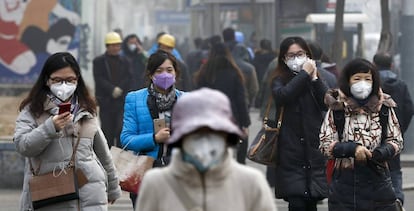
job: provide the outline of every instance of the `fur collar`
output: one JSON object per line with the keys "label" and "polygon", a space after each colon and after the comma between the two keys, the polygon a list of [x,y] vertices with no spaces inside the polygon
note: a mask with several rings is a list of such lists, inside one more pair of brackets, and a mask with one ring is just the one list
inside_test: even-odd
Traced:
{"label": "fur collar", "polygon": [[331,89],[327,91],[324,100],[325,104],[332,110],[344,110],[348,111],[359,112],[358,113],[363,111],[368,112],[372,112],[376,113],[380,111],[382,105],[389,107],[397,107],[395,102],[390,95],[383,93],[381,88],[378,95],[371,96],[367,103],[361,107],[353,98],[347,96],[342,92],[338,89]]}

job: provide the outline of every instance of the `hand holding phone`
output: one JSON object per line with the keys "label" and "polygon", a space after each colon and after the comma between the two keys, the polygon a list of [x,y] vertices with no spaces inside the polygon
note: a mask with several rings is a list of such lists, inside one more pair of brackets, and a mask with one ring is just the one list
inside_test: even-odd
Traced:
{"label": "hand holding phone", "polygon": [[71,107],[71,103],[62,103],[58,105],[59,109],[58,115],[59,113],[59,115],[66,112],[70,112]]}
{"label": "hand holding phone", "polygon": [[165,119],[155,119],[153,120],[154,126],[154,132],[156,133],[161,130],[161,129],[166,127],[166,124]]}

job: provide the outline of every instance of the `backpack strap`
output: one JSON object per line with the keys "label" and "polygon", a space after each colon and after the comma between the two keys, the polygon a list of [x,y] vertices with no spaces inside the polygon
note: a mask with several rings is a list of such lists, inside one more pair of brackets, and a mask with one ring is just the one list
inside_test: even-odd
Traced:
{"label": "backpack strap", "polygon": [[[388,122],[389,108],[388,106],[382,105],[379,114],[380,120],[380,124],[382,129],[381,134],[381,145],[385,144],[387,135],[387,128]],[[344,126],[345,122],[345,114],[344,110],[333,110],[334,119],[334,123],[337,131],[338,133],[339,141],[341,141],[343,137]]]}
{"label": "backpack strap", "polygon": [[380,116],[380,124],[382,129],[381,136],[381,145],[382,145],[386,144],[387,132],[388,132],[387,130],[388,122],[389,108],[388,106],[382,105],[381,108],[379,116]]}
{"label": "backpack strap", "polygon": [[345,121],[345,114],[344,110],[333,110],[334,122],[338,135],[339,141],[341,141],[343,137],[343,133]]}

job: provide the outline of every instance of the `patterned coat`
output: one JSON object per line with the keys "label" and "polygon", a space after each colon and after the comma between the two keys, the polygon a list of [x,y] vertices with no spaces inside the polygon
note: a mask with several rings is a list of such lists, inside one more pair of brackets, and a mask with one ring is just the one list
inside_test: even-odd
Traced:
{"label": "patterned coat", "polygon": [[[379,97],[373,95],[364,106],[360,106],[355,100],[347,97],[340,91],[332,91],[326,95],[325,100],[329,108],[321,128],[320,139],[320,149],[323,154],[328,157],[335,160],[335,168],[329,193],[329,207],[333,210],[387,210],[387,208],[392,207],[395,200],[395,195],[393,191],[388,168],[385,164],[375,163],[370,159],[365,162],[358,162],[354,160],[355,149],[357,145],[365,146],[371,153],[376,148],[381,146],[381,137],[382,129],[380,121],[380,110],[383,105],[389,107],[389,111],[387,127],[386,144],[391,144],[395,150],[395,154],[400,153],[403,146],[403,141],[401,132],[396,115],[393,109],[396,105],[389,95],[380,92]],[[345,117],[343,139],[339,140],[335,124],[333,110],[345,110]],[[338,157],[333,151],[339,148],[345,148],[341,151],[350,152],[347,156]],[[337,92],[339,95],[337,99],[332,96],[332,92]]]}

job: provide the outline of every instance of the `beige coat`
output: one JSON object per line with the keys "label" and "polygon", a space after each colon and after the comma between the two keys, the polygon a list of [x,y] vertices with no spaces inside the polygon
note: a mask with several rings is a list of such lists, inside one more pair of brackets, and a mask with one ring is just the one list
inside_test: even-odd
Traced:
{"label": "beige coat", "polygon": [[266,181],[262,173],[255,169],[239,164],[231,157],[231,153],[227,153],[224,162],[210,170],[204,175],[199,174],[194,167],[190,164],[183,162],[182,155],[179,150],[175,150],[170,165],[164,168],[158,168],[152,169],[145,174],[138,196],[137,205],[137,211],[181,211],[185,210],[184,206],[180,200],[175,194],[171,187],[166,180],[166,175],[172,175],[176,178],[178,183],[188,194],[199,207],[205,207],[204,211],[227,211],[231,210],[244,211],[273,211],[277,210],[271,190]]}
{"label": "beige coat", "polygon": [[[28,182],[32,174],[29,168],[28,160],[31,160],[35,169],[37,169],[41,160],[40,174],[53,171],[62,167],[67,164],[71,157],[73,148],[72,145],[76,141],[79,133],[80,140],[75,159],[76,168],[82,170],[89,182],[79,189],[81,210],[107,210],[107,201],[118,199],[121,195],[121,191],[110,152],[103,134],[99,126],[96,118],[89,113],[81,109],[77,113],[74,118],[73,124],[67,125],[61,132],[57,133],[52,121],[52,115],[56,109],[55,105],[50,102],[46,102],[45,107],[45,112],[38,118],[34,118],[27,107],[21,111],[16,121],[16,128],[14,138],[16,149],[22,156],[26,157],[26,162],[23,188],[19,210],[24,211],[33,210],[31,200]],[[49,206],[39,209],[42,210],[78,210],[77,204],[77,200],[70,201]]]}

